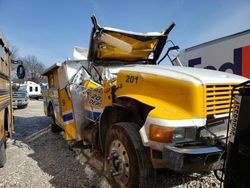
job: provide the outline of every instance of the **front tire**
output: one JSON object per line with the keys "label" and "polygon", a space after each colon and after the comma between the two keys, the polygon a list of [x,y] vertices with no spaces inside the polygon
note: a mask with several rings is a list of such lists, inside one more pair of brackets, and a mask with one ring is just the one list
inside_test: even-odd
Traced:
{"label": "front tire", "polygon": [[106,139],[105,146],[105,164],[108,174],[110,180],[114,187],[150,187],[154,187],[155,172],[152,166],[150,159],[150,154],[149,149],[143,146],[139,132],[139,127],[137,124],[128,122],[121,122],[113,125],[108,132]]}

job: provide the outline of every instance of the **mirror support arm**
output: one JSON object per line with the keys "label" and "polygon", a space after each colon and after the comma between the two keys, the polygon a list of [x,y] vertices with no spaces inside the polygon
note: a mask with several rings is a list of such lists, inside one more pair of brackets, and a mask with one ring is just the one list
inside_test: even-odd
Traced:
{"label": "mirror support arm", "polygon": [[19,60],[11,60],[11,63],[14,64],[19,64],[23,65],[23,61]]}

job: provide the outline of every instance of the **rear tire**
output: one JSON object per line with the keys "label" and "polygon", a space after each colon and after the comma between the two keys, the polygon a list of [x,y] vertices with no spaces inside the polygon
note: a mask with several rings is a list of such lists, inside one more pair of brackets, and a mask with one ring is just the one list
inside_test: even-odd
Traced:
{"label": "rear tire", "polygon": [[0,148],[0,168],[4,167],[4,165],[6,162],[6,140],[4,136],[4,144],[3,142]]}
{"label": "rear tire", "polygon": [[139,127],[137,124],[128,122],[121,122],[113,125],[108,132],[106,139],[105,146],[105,166],[107,170],[108,176],[111,181],[112,186],[117,187],[138,187],[142,188],[149,187],[149,188],[154,187],[155,171],[152,166],[150,159],[150,153],[149,149],[143,146],[139,132]]}

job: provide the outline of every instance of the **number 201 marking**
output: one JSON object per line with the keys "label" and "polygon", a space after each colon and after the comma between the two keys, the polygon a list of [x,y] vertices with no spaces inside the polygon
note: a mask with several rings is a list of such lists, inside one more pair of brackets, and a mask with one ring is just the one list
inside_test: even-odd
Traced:
{"label": "number 201 marking", "polygon": [[128,83],[133,83],[137,84],[138,82],[138,76],[131,76],[127,75],[126,78],[125,82]]}

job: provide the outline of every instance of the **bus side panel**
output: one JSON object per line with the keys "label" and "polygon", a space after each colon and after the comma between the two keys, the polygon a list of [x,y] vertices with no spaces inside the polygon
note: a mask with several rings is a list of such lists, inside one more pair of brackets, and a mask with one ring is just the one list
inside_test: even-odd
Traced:
{"label": "bus side panel", "polygon": [[42,95],[43,93],[43,98],[44,108],[44,112],[47,117],[49,115],[48,112],[49,103],[48,96],[49,98],[48,94],[48,90],[43,90]]}
{"label": "bus side panel", "polygon": [[4,125],[4,110],[1,110],[0,113],[0,143],[3,139],[5,134]]}
{"label": "bus side panel", "polygon": [[12,133],[14,130],[14,125],[13,121],[14,115],[11,103],[8,105],[8,112],[7,110],[8,114],[8,117],[7,115],[8,120],[7,123],[8,121],[9,133],[10,138],[12,138]]}
{"label": "bus side panel", "polygon": [[62,114],[62,122],[65,133],[65,139],[68,140],[75,140],[77,137],[77,133],[74,119],[73,112],[72,104],[71,100],[70,100],[65,88],[59,91],[60,101],[60,106]]}
{"label": "bus side panel", "polygon": [[46,98],[51,100],[47,102],[51,102],[53,106],[55,116],[56,120],[56,123],[61,126],[62,126],[61,115],[59,100],[59,94],[57,89],[49,89],[48,92],[48,96],[50,97]]}

